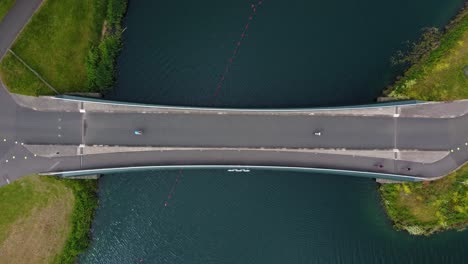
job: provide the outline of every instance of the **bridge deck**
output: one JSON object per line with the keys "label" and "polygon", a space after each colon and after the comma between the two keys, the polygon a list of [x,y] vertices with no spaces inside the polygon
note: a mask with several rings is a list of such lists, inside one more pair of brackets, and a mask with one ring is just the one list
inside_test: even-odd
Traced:
{"label": "bridge deck", "polygon": [[[0,182],[5,183],[23,175],[35,172],[56,172],[125,167],[189,165],[244,166],[263,166],[331,169],[403,175],[418,178],[432,179],[445,175],[468,160],[468,114],[468,100],[449,103],[317,110],[305,109],[282,111],[257,111],[186,108],[176,108],[118,105],[110,103],[82,102],[45,98],[33,98],[14,96],[15,100],[7,96],[2,96],[2,101],[8,110],[1,113],[0,133],[6,141],[0,143],[1,160],[2,168]],[[427,153],[445,153],[436,159],[426,160]],[[144,131],[141,136],[132,135],[135,129]],[[346,153],[337,153],[338,149],[348,149]],[[36,150],[26,148],[30,145],[36,145]],[[124,149],[124,152],[113,150],[116,148]],[[318,131],[322,132],[320,136],[313,135]],[[48,155],[43,154],[44,149],[48,151]],[[412,155],[402,154],[411,151]],[[366,151],[366,155],[357,154]],[[64,150],[71,147],[71,151]]]}
{"label": "bridge deck", "polygon": [[[23,175],[40,172],[48,173],[106,168],[164,165],[235,165],[256,166],[311,167],[379,173],[375,177],[384,177],[389,174],[407,175],[410,179],[432,179],[445,175],[468,161],[468,101],[433,104],[355,107],[335,109],[243,110],[186,108],[141,105],[110,102],[92,102],[88,100],[60,100],[49,98],[36,98],[13,95],[11,97],[0,82],[0,185],[7,184]],[[17,0],[15,5],[0,24],[0,59],[4,56],[16,37],[31,16],[40,5],[43,0]],[[91,154],[82,148],[78,149],[78,154],[63,155],[63,151],[77,145],[108,145],[138,148],[148,146],[152,148],[165,147],[164,151],[159,150],[116,152],[100,147],[100,154]],[[358,155],[338,153],[329,150],[318,152],[316,148],[339,149],[345,148],[360,151],[373,151],[374,155]],[[412,156],[396,151],[393,157],[376,154],[388,149],[413,150]],[[423,157],[433,151],[450,153],[433,162],[429,162]],[[39,145],[39,153],[33,153],[27,149],[28,145]],[[134,129],[144,130],[143,135],[138,137],[131,134]],[[39,156],[45,149],[50,155]],[[313,136],[316,131],[321,131],[322,136]],[[288,151],[276,151],[285,147]]]}

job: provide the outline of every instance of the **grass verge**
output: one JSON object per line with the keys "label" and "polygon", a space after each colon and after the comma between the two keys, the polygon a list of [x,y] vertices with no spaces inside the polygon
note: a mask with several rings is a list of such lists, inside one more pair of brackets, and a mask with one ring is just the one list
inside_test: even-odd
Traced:
{"label": "grass verge", "polygon": [[0,22],[1,22],[9,10],[14,4],[16,0],[0,0]]}
{"label": "grass verge", "polygon": [[380,191],[383,203],[389,216],[392,220],[396,228],[400,230],[405,230],[414,235],[428,235],[438,231],[449,229],[464,229],[468,224],[468,166],[464,166],[463,168],[439,180],[431,182],[408,183],[396,184],[384,184],[380,186]]}
{"label": "grass verge", "polygon": [[34,175],[25,177],[6,186],[0,188],[0,210],[3,214],[0,218],[0,263],[48,263],[61,251],[70,232],[71,228],[70,220],[73,209],[74,197],[72,191],[61,183]]}
{"label": "grass verge", "polygon": [[76,256],[86,248],[89,242],[88,236],[94,210],[97,204],[96,193],[96,181],[68,180],[63,180],[51,177],[33,175],[25,177],[6,186],[0,188],[0,210],[2,214],[0,221],[0,263],[74,263]]}
{"label": "grass verge", "polygon": [[58,254],[51,263],[64,264],[70,263],[71,264],[75,262],[77,256],[88,248],[90,241],[90,229],[92,224],[94,212],[98,204],[96,193],[97,193],[97,180],[70,180],[62,179],[60,180],[66,186],[73,191],[75,203],[71,217],[71,223],[72,227],[61,253]]}
{"label": "grass verge", "polygon": [[421,60],[410,67],[405,73],[403,77],[397,81],[390,89],[390,96],[398,98],[407,98],[428,101],[434,100],[441,101],[452,100],[464,98],[468,98],[468,76],[465,75],[464,69],[468,64],[468,8],[465,8],[450,24],[440,40],[436,49],[423,56]]}
{"label": "grass verge", "polygon": [[[127,0],[47,0],[33,17],[12,48],[18,56],[61,93],[84,92],[99,92],[111,86],[115,79],[115,62],[121,47],[121,22],[126,11]],[[56,218],[66,218],[53,228],[48,228],[48,236],[38,236],[34,243],[20,244],[29,233],[19,232],[23,237],[16,237],[6,244],[14,255],[4,258],[0,254],[0,262],[5,258],[10,263],[75,263],[76,257],[88,247],[90,239],[89,232],[92,223],[93,213],[97,205],[96,192],[96,181],[88,180],[60,180],[55,178],[31,176],[0,189],[0,212],[7,212],[0,220],[0,244],[3,233],[6,238],[15,230],[28,230],[33,233],[37,228],[35,224],[45,222],[38,215],[52,222]],[[0,64],[0,74],[5,84],[11,92],[34,96],[55,94],[47,86],[11,54],[7,54]],[[42,190],[61,188],[65,193],[52,194],[39,192],[36,196],[37,188]],[[36,257],[41,258],[23,261],[29,250],[36,248]],[[66,210],[50,205],[51,201],[68,205],[72,209]],[[26,219],[21,227],[15,224],[19,219]],[[36,245],[47,245],[50,247],[38,249]],[[56,245],[43,242],[57,240]],[[62,232],[57,232],[61,227],[67,228]],[[92,54],[94,60],[89,60]],[[0,253],[6,252],[0,248]],[[45,181],[48,185],[44,186]]]}
{"label": "grass verge", "polygon": [[[61,93],[78,92],[90,92],[85,62],[92,45],[97,45],[101,38],[101,32],[107,9],[107,0],[47,0],[32,18],[15,43],[12,48],[25,62]],[[28,69],[23,65],[18,64],[17,59],[12,56],[6,56],[0,64],[0,74],[7,87],[14,92],[29,95],[51,94],[39,85],[36,77],[32,78]]]}
{"label": "grass verge", "polygon": [[0,65],[0,71],[2,79],[4,80],[10,92],[15,93],[32,96],[47,95],[55,95],[54,91],[50,89],[36,76],[23,65],[20,61],[13,57],[12,53],[7,53],[2,61]]}
{"label": "grass verge", "polygon": [[[468,226],[468,164],[457,171],[439,180],[431,182],[395,184],[383,184],[379,188],[384,206],[395,227],[400,230],[405,230],[414,235],[428,235],[442,230],[453,229],[462,230]],[[398,98],[409,98],[421,100],[435,100],[442,101],[468,98],[468,76],[465,76],[463,69],[468,63],[468,7],[453,20],[442,37],[437,48],[424,55],[421,60],[410,67],[406,72],[403,78],[396,82],[390,95]]]}

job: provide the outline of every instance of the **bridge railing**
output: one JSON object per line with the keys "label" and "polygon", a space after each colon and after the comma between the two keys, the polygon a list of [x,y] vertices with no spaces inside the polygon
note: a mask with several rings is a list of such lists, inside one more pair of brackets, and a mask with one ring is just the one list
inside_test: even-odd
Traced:
{"label": "bridge railing", "polygon": [[148,166],[126,167],[105,168],[99,169],[89,169],[69,171],[55,172],[41,173],[41,175],[50,175],[64,177],[71,177],[101,174],[109,174],[129,172],[134,172],[149,171],[153,170],[157,171],[166,170],[171,170],[188,169],[193,170],[216,169],[234,173],[248,173],[254,170],[264,170],[285,171],[332,174],[333,175],[349,176],[369,178],[382,179],[396,181],[414,182],[428,180],[421,177],[393,174],[369,172],[346,170],[318,168],[298,167],[266,166],[244,166],[222,165],[170,165],[168,166]]}
{"label": "bridge railing", "polygon": [[370,104],[350,106],[321,107],[301,108],[230,108],[208,107],[180,106],[175,106],[154,104],[138,103],[118,101],[109,100],[98,98],[93,98],[80,96],[66,95],[59,95],[54,97],[63,100],[81,102],[86,102],[104,104],[128,106],[153,108],[185,110],[196,110],[229,111],[237,111],[250,112],[261,111],[284,112],[307,111],[334,110],[359,109],[364,109],[388,107],[408,105],[413,105],[427,103],[423,101],[411,100],[406,100],[390,102],[386,102]]}

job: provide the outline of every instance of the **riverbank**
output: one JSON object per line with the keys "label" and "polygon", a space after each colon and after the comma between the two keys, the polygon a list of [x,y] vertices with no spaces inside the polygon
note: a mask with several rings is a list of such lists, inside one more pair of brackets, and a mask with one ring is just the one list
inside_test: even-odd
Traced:
{"label": "riverbank", "polygon": [[[20,94],[36,96],[83,92],[102,92],[112,86],[115,79],[115,62],[121,47],[121,21],[126,11],[127,1],[121,0],[78,1],[68,0],[60,1],[54,0],[47,0],[33,17],[20,35],[8,54],[4,58],[0,64],[0,75],[5,84],[11,92]],[[96,79],[104,79],[106,82],[97,82]]]}
{"label": "riverbank", "polygon": [[432,182],[406,183],[398,184],[383,184],[380,189],[383,204],[396,229],[401,230],[405,230],[414,235],[429,235],[436,232],[451,229],[463,230],[467,227],[468,223],[468,165],[439,180]]}
{"label": "riverbank", "polygon": [[[114,8],[116,2],[123,2],[126,8],[126,1],[120,0],[79,1],[67,0],[62,1],[46,0],[19,36],[11,49],[0,63],[0,76],[11,92],[29,95],[42,95],[55,94],[55,89],[60,93],[90,91],[89,79],[86,64],[87,57],[94,45],[98,45],[113,32],[105,29],[106,20],[115,19]],[[87,180],[65,180],[49,177],[29,176],[0,189],[0,210],[2,214],[0,221],[0,263],[54,263],[75,263],[77,255],[87,248],[90,240],[89,233],[91,227],[94,211],[97,206],[97,181]]]}
{"label": "riverbank", "polygon": [[[436,232],[451,229],[464,230],[468,225],[468,164],[454,173],[437,181],[420,183],[388,184],[381,185],[379,189],[381,194],[383,204],[390,218],[398,230],[405,230],[414,235],[429,235]],[[468,98],[468,77],[464,72],[464,68],[468,63],[468,8],[464,8],[448,26],[447,30],[441,38],[437,48],[424,55],[421,60],[409,68],[401,79],[394,84],[390,96],[398,98],[408,98],[420,100],[435,100],[442,101]]]}
{"label": "riverbank", "polygon": [[2,21],[4,17],[12,6],[13,6],[16,0],[1,0],[0,3],[0,22]]}
{"label": "riverbank", "polygon": [[62,264],[71,263],[76,263],[76,257],[88,248],[91,239],[90,231],[92,224],[94,213],[98,205],[97,191],[98,185],[97,180],[60,179],[53,177],[47,177],[54,180],[58,183],[63,184],[73,192],[74,198],[74,204],[70,222],[72,227],[64,246],[60,253],[55,257],[53,263]]}
{"label": "riverbank", "polygon": [[391,88],[387,91],[391,97],[429,101],[442,101],[468,98],[468,77],[465,72],[465,67],[468,66],[468,1],[463,10],[449,23],[440,39],[426,40],[434,43],[424,43],[426,46],[431,45],[436,45],[435,49],[421,56],[418,62],[417,62],[407,69],[402,78],[399,78]]}
{"label": "riverbank", "polygon": [[0,189],[0,206],[2,213],[0,220],[0,263],[74,263],[77,254],[86,249],[89,240],[88,236],[93,214],[97,204],[96,192],[97,186],[95,181],[60,180],[56,178],[33,175],[21,179]]}

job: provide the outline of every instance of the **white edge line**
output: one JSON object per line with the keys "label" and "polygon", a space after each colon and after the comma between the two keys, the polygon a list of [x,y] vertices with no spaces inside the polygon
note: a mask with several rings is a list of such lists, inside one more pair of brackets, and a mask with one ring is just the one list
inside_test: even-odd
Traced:
{"label": "white edge line", "polygon": [[[76,102],[82,102],[109,105],[123,106],[136,107],[155,108],[175,110],[187,110],[210,111],[217,111],[240,112],[307,112],[330,111],[355,110],[368,109],[388,108],[397,106],[399,105],[369,106],[364,106],[329,108],[302,108],[280,109],[267,109],[231,108],[220,108],[198,107],[169,106],[159,105],[148,105],[135,103],[125,102],[114,102],[92,101],[87,101],[86,98],[79,100],[81,99],[64,98],[52,97],[53,99],[60,100]],[[401,105],[398,106],[406,106],[426,104],[432,104],[433,102],[419,102],[414,103],[410,103]]]}
{"label": "white edge line", "polygon": [[239,168],[274,169],[279,170],[283,169],[304,170],[308,171],[327,172],[349,173],[362,174],[367,174],[387,176],[421,180],[427,180],[430,178],[425,178],[413,176],[408,176],[397,174],[382,173],[370,172],[356,171],[350,170],[330,169],[320,168],[296,167],[280,166],[262,166],[254,165],[256,166],[242,165],[165,165],[159,166],[144,166],[122,167],[111,168],[91,169],[69,171],[55,172],[48,172],[38,173],[41,175],[56,175],[78,173],[84,173],[88,172],[92,173],[105,172],[117,172],[121,171],[142,169],[146,170],[155,169],[167,169],[190,168],[220,168],[224,169],[229,168]]}

